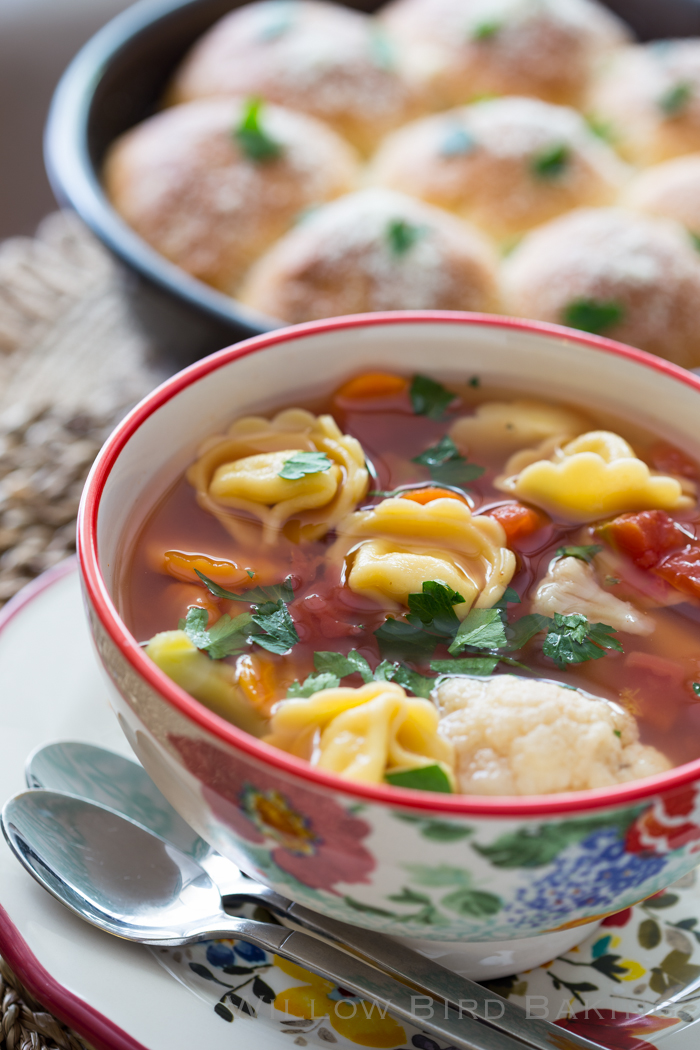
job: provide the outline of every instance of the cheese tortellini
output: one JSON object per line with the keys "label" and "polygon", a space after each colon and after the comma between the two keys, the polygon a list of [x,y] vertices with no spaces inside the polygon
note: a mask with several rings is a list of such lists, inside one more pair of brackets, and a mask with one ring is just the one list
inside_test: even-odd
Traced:
{"label": "cheese tortellini", "polygon": [[591,431],[577,437],[563,446],[546,441],[537,449],[525,450],[514,455],[508,462],[505,475],[496,482],[501,490],[573,522],[584,523],[622,513],[650,509],[675,510],[692,505],[695,501],[685,494],[683,484],[676,478],[652,473],[646,463],[637,457],[629,444],[617,434],[607,431]]}
{"label": "cheese tortellini", "polygon": [[[263,543],[273,544],[283,530],[292,541],[310,541],[319,539],[349,512],[366,493],[369,479],[362,448],[357,440],[342,433],[331,415],[315,416],[303,409],[293,408],[279,413],[271,420],[255,416],[240,418],[223,434],[209,439],[199,450],[199,456],[186,475],[196,490],[199,505],[216,516],[235,539],[250,546],[259,541],[259,533],[249,520],[250,515],[262,524]],[[293,479],[279,476],[285,464],[300,452],[325,454],[326,467]]]}
{"label": "cheese tortellini", "polygon": [[346,556],[346,584],[356,593],[375,599],[392,612],[406,605],[409,593],[420,593],[423,582],[436,580],[445,583],[462,595],[464,601],[454,606],[458,618],[464,618],[472,606],[488,608],[501,598],[516,568],[515,556],[507,547],[503,527],[489,516],[473,516],[468,506],[458,499],[440,498],[423,505],[407,499],[390,497],[369,510],[354,513],[338,525],[339,539],[335,547]]}
{"label": "cheese tortellini", "polygon": [[264,739],[267,743],[307,760],[318,768],[352,781],[373,784],[381,783],[386,774],[413,770],[437,764],[444,771],[454,791],[454,750],[451,742],[438,734],[439,713],[429,700],[406,696],[403,689],[394,683],[380,681],[370,683],[356,689],[339,687],[323,690],[309,697],[282,701],[273,708],[270,733]]}
{"label": "cheese tortellini", "polygon": [[569,440],[587,430],[591,423],[582,415],[570,409],[554,406],[541,401],[524,399],[511,401],[488,401],[477,406],[473,415],[457,420],[450,429],[450,437],[459,448],[469,451],[475,448],[482,449],[494,454],[507,454],[552,438],[558,438],[560,442]]}

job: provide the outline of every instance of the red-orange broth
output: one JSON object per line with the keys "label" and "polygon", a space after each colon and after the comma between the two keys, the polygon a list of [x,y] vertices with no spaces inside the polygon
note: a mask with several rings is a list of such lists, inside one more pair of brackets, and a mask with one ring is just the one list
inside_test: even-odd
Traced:
{"label": "red-orange broth", "polygon": [[[644,608],[657,622],[653,635],[618,634],[625,653],[616,652],[561,670],[541,652],[542,635],[536,636],[516,657],[530,668],[531,676],[557,681],[619,703],[638,719],[642,742],[654,744],[675,765],[697,758],[700,753],[700,703],[692,684],[700,681],[700,600],[691,598],[671,607]],[[343,653],[356,648],[373,668],[383,659],[373,632],[385,621],[386,613],[372,600],[353,594],[342,583],[339,567],[325,565],[324,558],[336,535],[332,532],[319,542],[296,544],[282,534],[277,545],[260,549],[260,562],[245,566],[279,582],[292,575],[295,600],[288,606],[301,640],[287,656],[258,651],[256,657],[265,668],[267,705],[285,697],[289,682],[314,673],[313,652],[332,650]],[[182,476],[147,514],[132,548],[123,555],[119,575],[119,607],[127,626],[140,642],[159,632],[174,629],[198,595],[234,617],[247,605],[210,598],[204,585],[179,582],[158,566],[159,556],[172,549],[241,562],[233,539],[215,518],[198,506],[192,486]],[[523,394],[483,388],[474,380],[462,386],[449,384],[460,398],[440,422],[414,413],[407,391],[354,403],[332,398],[294,403],[315,413],[331,413],[343,432],[358,438],[376,474],[369,489],[387,491],[416,483],[431,484],[428,469],[410,461],[444,436],[453,421],[483,401],[516,399]],[[543,577],[558,548],[568,544],[601,543],[590,527],[551,521],[525,540],[513,542],[519,564],[511,583],[523,603],[509,606],[508,616],[513,621],[530,611],[529,597],[534,585]],[[511,501],[491,483],[504,464],[483,448],[473,448],[468,459],[488,468],[483,476],[465,487],[477,514]],[[626,437],[638,455],[652,466],[659,439],[645,430],[585,409],[596,425]],[[615,561],[615,575],[605,579],[614,595],[639,605],[639,569],[621,555],[608,552]],[[700,477],[700,467],[667,447],[661,456],[686,476]],[[696,508],[672,514],[691,534],[700,537],[700,511]],[[429,659],[447,658],[446,648],[439,645],[431,658],[407,662],[410,668],[429,675]],[[382,497],[366,495],[357,510],[379,503]],[[504,665],[493,673],[529,674]],[[346,685],[362,685],[359,674],[344,679]]]}

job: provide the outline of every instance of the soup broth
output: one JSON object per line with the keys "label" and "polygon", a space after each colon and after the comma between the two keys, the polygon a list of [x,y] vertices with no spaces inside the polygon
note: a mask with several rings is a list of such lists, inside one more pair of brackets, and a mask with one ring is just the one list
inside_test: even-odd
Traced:
{"label": "soup broth", "polygon": [[[524,791],[511,779],[488,778],[494,762],[511,762],[517,740],[538,727],[514,728],[502,755],[493,740],[465,756],[471,730],[446,733],[451,716],[438,688],[447,675],[487,684],[507,674],[516,693],[523,680],[559,684],[556,703],[600,697],[638,727],[640,743],[661,754],[641,776],[697,758],[700,753],[700,517],[694,491],[700,469],[688,456],[640,428],[577,406],[524,401],[518,392],[482,388],[477,377],[447,389],[431,378],[372,375],[353,378],[326,400],[301,406],[315,418],[331,416],[341,436],[356,439],[342,462],[306,440],[294,444],[280,423],[280,440],[263,436],[253,454],[238,435],[219,453],[214,439],[201,455],[217,460],[204,485],[189,470],[151,510],[119,570],[119,606],[125,622],[167,674],[231,721],[310,761],[349,777],[438,790]],[[362,756],[384,715],[377,712],[383,682],[394,703],[412,695],[439,711],[438,729],[420,729],[422,744],[407,745],[406,727],[427,710],[422,705],[395,715],[381,772],[362,774]],[[190,685],[167,655],[157,656],[165,643],[197,651],[219,683],[214,690]],[[373,712],[361,729],[350,721],[330,736],[328,704],[338,703],[357,723],[359,707],[350,690],[365,690]],[[307,507],[280,517],[279,478],[305,487]],[[245,613],[229,654],[210,644],[212,635]],[[353,760],[328,758],[342,731],[352,735]],[[306,492],[313,485],[337,486],[331,500]],[[538,788],[547,791],[599,785],[596,779],[561,786]],[[608,731],[624,744],[629,730],[619,722]],[[341,506],[353,473],[358,497]],[[490,531],[460,539],[488,518]],[[557,746],[577,750],[569,729]],[[447,769],[448,780],[429,781],[434,770]],[[259,485],[261,512],[249,508]],[[477,570],[473,545],[484,544]],[[495,706],[493,718],[502,727],[504,714]],[[370,476],[363,482],[362,456]]]}

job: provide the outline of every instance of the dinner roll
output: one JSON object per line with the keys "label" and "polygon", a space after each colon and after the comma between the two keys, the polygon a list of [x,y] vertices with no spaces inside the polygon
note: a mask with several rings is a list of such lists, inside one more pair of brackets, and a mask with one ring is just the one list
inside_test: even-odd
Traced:
{"label": "dinner roll", "polygon": [[700,149],[700,38],[654,42],[621,50],[592,90],[589,108],[601,126],[606,128],[613,142],[624,156],[639,164],[651,164]]}
{"label": "dinner roll", "polygon": [[241,300],[269,315],[291,322],[360,312],[416,308],[431,309],[491,311],[498,309],[494,254],[478,232],[459,219],[429,205],[391,191],[380,188],[363,190],[318,209],[277,243],[253,268],[240,292]]}
{"label": "dinner roll", "polygon": [[310,117],[272,106],[260,109],[256,103],[221,99],[197,101],[161,112],[122,135],[109,150],[104,170],[105,187],[114,207],[134,230],[164,256],[190,273],[231,295],[251,262],[290,227],[300,211],[317,202],[325,201],[353,189],[358,164],[352,149],[329,128]]}
{"label": "dinner roll", "polygon": [[168,94],[168,102],[177,103],[207,96],[253,94],[325,120],[363,151],[369,151],[385,133],[417,114],[416,99],[406,80],[398,73],[390,43],[381,29],[365,14],[319,0],[260,0],[240,7],[222,18],[195,44],[176,73]]}
{"label": "dinner roll", "polygon": [[399,46],[405,72],[427,93],[435,108],[463,104],[482,94],[511,94],[536,96],[556,103],[577,104],[582,101],[598,61],[629,38],[629,32],[622,22],[595,0],[394,0],[384,10],[381,18]]}
{"label": "dinner roll", "polygon": [[417,120],[389,136],[376,154],[371,170],[372,180],[422,198],[462,215],[498,238],[510,238],[573,207],[613,203],[627,175],[626,167],[592,131],[577,111],[530,98],[510,97],[483,102]]}
{"label": "dinner roll", "polygon": [[700,260],[684,230],[672,221],[638,215],[620,208],[575,210],[529,233],[503,264],[504,300],[509,313],[564,324],[618,339],[688,367],[700,365],[700,328],[696,320],[700,296]]}
{"label": "dinner roll", "polygon": [[674,159],[652,167],[640,173],[629,185],[623,199],[627,206],[652,214],[674,219],[686,227],[697,239],[700,247],[700,152]]}

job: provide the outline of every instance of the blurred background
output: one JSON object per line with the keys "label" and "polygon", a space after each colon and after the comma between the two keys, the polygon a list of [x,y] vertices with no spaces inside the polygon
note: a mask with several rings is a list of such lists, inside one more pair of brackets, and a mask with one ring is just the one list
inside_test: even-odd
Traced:
{"label": "blurred background", "polygon": [[[56,206],[44,172],[41,143],[43,126],[52,92],[63,70],[80,46],[102,25],[130,4],[127,0],[0,0],[0,188],[0,237],[32,233],[40,219]],[[636,27],[642,37],[700,33],[700,0],[607,0],[609,6]]]}

